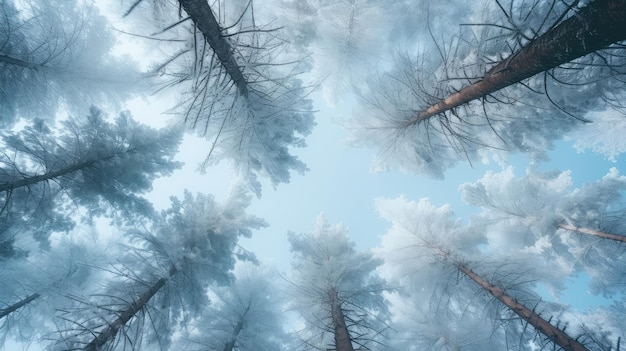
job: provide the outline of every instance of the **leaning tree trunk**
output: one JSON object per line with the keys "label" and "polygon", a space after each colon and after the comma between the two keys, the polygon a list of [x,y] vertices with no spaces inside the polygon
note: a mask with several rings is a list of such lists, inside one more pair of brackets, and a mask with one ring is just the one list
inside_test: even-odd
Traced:
{"label": "leaning tree trunk", "polygon": [[505,293],[503,290],[492,285],[467,267],[461,264],[456,264],[456,267],[464,274],[474,281],[482,288],[487,291],[529,324],[563,349],[567,351],[589,351],[588,349],[567,334],[563,331],[552,325],[533,311],[518,302],[512,297]]}
{"label": "leaning tree trunk", "polygon": [[18,302],[3,309],[0,309],[0,319],[1,319],[7,316],[12,313],[28,304],[37,299],[41,296],[39,295],[41,294],[35,293],[23,299]]}
{"label": "leaning tree trunk", "polygon": [[250,309],[252,301],[249,301],[248,305],[243,313],[239,318],[236,325],[232,332],[230,341],[226,344],[223,350],[224,351],[233,351],[238,338],[244,326],[244,324],[246,316]]}
{"label": "leaning tree trunk", "polygon": [[229,43],[222,35],[221,28],[210,7],[206,0],[179,0],[180,4],[192,20],[198,29],[203,35],[206,41],[212,49],[223,67],[236,86],[240,94],[244,97],[248,97],[248,85],[243,75],[242,71],[233,54],[233,50]]}
{"label": "leaning tree trunk", "polygon": [[346,323],[337,290],[335,288],[331,288],[328,292],[331,310],[331,315],[334,331],[335,347],[336,351],[354,351],[351,341],[351,338]]}
{"label": "leaning tree trunk", "polygon": [[626,236],[608,233],[592,229],[586,228],[577,227],[569,224],[559,224],[558,227],[563,229],[580,233],[595,236],[600,238],[613,240],[619,242],[626,243]]}
{"label": "leaning tree trunk", "polygon": [[120,328],[121,328],[132,318],[147,305],[149,301],[166,283],[171,277],[175,275],[177,271],[175,267],[172,267],[169,272],[169,276],[160,279],[155,283],[136,300],[128,306],[128,308],[122,311],[118,318],[113,321],[88,344],[83,349],[83,351],[96,351],[101,349],[103,345],[104,345],[115,337]]}
{"label": "leaning tree trunk", "polygon": [[403,124],[408,126],[445,112],[476,99],[485,97],[494,92],[570,61],[606,47],[612,44],[626,39],[626,0],[596,0],[591,2],[577,13],[530,42],[520,50],[490,69],[481,80],[464,88],[422,111]]}
{"label": "leaning tree trunk", "polygon": [[5,63],[11,65],[18,66],[35,70],[35,71],[44,66],[40,64],[37,64],[18,59],[10,56],[0,54],[0,63]]}
{"label": "leaning tree trunk", "polygon": [[19,180],[12,182],[0,184],[0,192],[10,191],[11,190],[32,185],[41,182],[50,180],[69,174],[73,173],[94,165],[95,163],[109,159],[114,156],[110,156],[103,159],[87,161],[69,166],[65,168],[39,175],[23,178]]}

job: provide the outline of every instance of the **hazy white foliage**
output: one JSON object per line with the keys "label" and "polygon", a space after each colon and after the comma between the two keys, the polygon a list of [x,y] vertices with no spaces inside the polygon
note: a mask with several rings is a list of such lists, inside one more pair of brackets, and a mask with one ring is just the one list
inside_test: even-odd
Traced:
{"label": "hazy white foliage", "polygon": [[626,179],[614,167],[600,180],[588,183],[579,188],[573,188],[570,172],[551,172],[545,173],[529,170],[524,178],[516,177],[511,167],[499,173],[488,173],[479,181],[462,185],[460,189],[464,199],[469,204],[482,207],[484,211],[473,222],[484,227],[490,250],[494,252],[515,252],[537,256],[532,262],[544,261],[552,268],[545,272],[542,279],[557,295],[562,283],[562,278],[581,270],[592,278],[591,289],[593,293],[611,296],[624,290],[620,281],[624,279],[625,264],[623,248],[613,241],[558,228],[559,224],[564,224],[622,235],[626,233],[623,223],[624,209],[623,194],[626,189]]}
{"label": "hazy white foliage", "polygon": [[0,124],[10,126],[19,118],[54,119],[60,105],[74,113],[83,111],[93,104],[108,104],[117,105],[122,100],[137,92],[140,77],[131,61],[127,58],[121,59],[110,52],[115,43],[111,28],[93,5],[83,0],[52,1],[48,0],[8,0],[0,2]]}
{"label": "hazy white foliage", "polygon": [[463,260],[463,252],[470,253],[476,250],[476,246],[484,240],[483,234],[476,231],[465,231],[460,222],[454,218],[451,208],[448,204],[438,207],[433,206],[426,197],[417,202],[408,200],[403,197],[395,199],[377,199],[376,203],[378,212],[382,217],[392,223],[392,228],[381,238],[381,246],[375,252],[386,260],[381,270],[385,279],[400,279],[409,278],[403,285],[411,280],[410,275],[421,267],[425,267],[447,255],[462,255],[457,258],[450,257],[447,259],[458,260]]}
{"label": "hazy white foliage", "polygon": [[464,148],[460,144],[456,149],[450,146],[451,139],[447,136],[447,123],[436,124],[424,123],[406,127],[399,126],[404,121],[410,118],[415,111],[415,105],[420,97],[411,90],[410,86],[428,85],[428,82],[434,82],[433,78],[413,70],[415,63],[405,57],[400,59],[405,70],[400,78],[394,77],[394,73],[369,78],[368,83],[372,88],[369,95],[363,99],[354,116],[359,116],[346,122],[346,126],[351,132],[350,141],[354,146],[367,147],[375,146],[379,150],[373,161],[372,170],[376,173],[398,168],[403,169],[416,173],[423,173],[440,179],[444,178],[444,171],[458,163],[460,151],[475,157],[475,150]]}
{"label": "hazy white foliage", "polygon": [[332,320],[329,294],[332,290],[337,292],[343,312],[347,319],[346,323],[353,339],[353,344],[373,347],[384,340],[388,312],[382,296],[385,284],[374,271],[383,262],[368,252],[357,252],[353,241],[349,240],[347,228],[341,224],[329,224],[321,214],[317,220],[313,232],[306,234],[289,233],[288,237],[293,255],[292,266],[294,272],[289,279],[292,286],[292,305],[304,319],[306,328],[300,332],[304,349],[322,349],[334,346],[333,336],[334,327]]}
{"label": "hazy white foliage", "polygon": [[617,158],[622,152],[626,151],[626,142],[624,138],[626,131],[626,117],[622,114],[614,110],[608,110],[588,113],[585,117],[592,122],[573,130],[566,134],[565,139],[574,141],[574,147],[580,152],[589,149],[597,153],[601,153],[613,162],[617,162]]}
{"label": "hazy white foliage", "polygon": [[525,177],[517,178],[511,166],[499,173],[488,172],[482,179],[476,182],[463,184],[460,189],[464,201],[471,205],[480,206],[484,211],[482,215],[487,222],[499,225],[521,228],[508,238],[500,236],[507,235],[508,230],[503,230],[501,235],[496,231],[489,237],[490,245],[496,250],[517,250],[529,245],[532,246],[539,237],[553,234],[558,224],[566,223],[579,227],[601,229],[604,221],[611,212],[621,208],[622,193],[626,188],[626,177],[620,175],[617,169],[613,168],[600,180],[586,184],[579,189],[573,189],[570,171],[561,172],[557,171],[543,173],[529,169]]}
{"label": "hazy white foliage", "polygon": [[245,350],[274,351],[284,349],[290,343],[289,336],[283,329],[284,325],[284,306],[285,300],[276,283],[277,276],[271,269],[254,265],[250,263],[237,264],[234,273],[236,277],[230,285],[212,287],[210,294],[211,304],[200,317],[191,321],[186,329],[187,333],[181,336],[174,347],[178,349],[186,349],[207,348],[213,350],[227,350],[226,345],[230,346],[229,350]]}
{"label": "hazy white foliage", "polygon": [[247,214],[245,211],[250,202],[250,196],[240,183],[232,188],[230,196],[221,202],[216,202],[211,195],[186,193],[183,199],[172,198],[172,204],[170,209],[163,211],[151,231],[140,235],[140,243],[144,240],[149,253],[153,254],[160,258],[163,269],[168,270],[172,267],[179,271],[174,280],[180,279],[185,288],[180,292],[196,298],[203,296],[203,291],[209,283],[227,284],[232,278],[230,271],[234,268],[236,260],[254,260],[254,256],[237,246],[239,237],[250,237],[253,229],[258,229],[267,225],[263,219]]}

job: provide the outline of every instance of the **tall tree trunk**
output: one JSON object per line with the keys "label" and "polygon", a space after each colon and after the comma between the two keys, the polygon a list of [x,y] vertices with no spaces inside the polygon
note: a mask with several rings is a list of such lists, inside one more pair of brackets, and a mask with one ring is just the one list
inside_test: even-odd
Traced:
{"label": "tall tree trunk", "polygon": [[146,306],[149,301],[166,283],[171,277],[175,275],[177,271],[175,267],[171,267],[169,272],[169,276],[160,279],[155,283],[136,300],[128,306],[128,308],[121,313],[118,318],[113,321],[88,344],[83,349],[83,351],[96,351],[101,349],[104,344],[113,339],[121,327],[122,327],[133,317]]}
{"label": "tall tree trunk", "polygon": [[331,288],[328,293],[331,307],[331,314],[334,331],[334,338],[336,351],[354,351],[351,341],[351,338],[346,323],[342,308],[341,307],[338,293],[335,288]]}
{"label": "tall tree trunk", "polygon": [[445,112],[476,99],[483,97],[508,86],[603,48],[609,45],[626,39],[626,0],[594,0],[577,13],[551,29],[526,45],[519,51],[513,54],[490,69],[481,80],[464,88],[422,111],[404,123],[405,127]]}
{"label": "tall tree trunk", "polygon": [[555,327],[537,314],[522,304],[518,303],[515,299],[505,293],[503,290],[492,285],[467,267],[461,264],[456,264],[457,268],[481,287],[508,307],[512,311],[535,328],[535,329],[543,334],[566,351],[590,351],[563,331]]}
{"label": "tall tree trunk", "polygon": [[240,316],[231,336],[231,337],[230,341],[226,344],[223,350],[224,351],[233,351],[235,345],[237,341],[238,337],[242,330],[246,316],[250,309],[252,301],[250,300],[245,310],[241,316]]}
{"label": "tall tree trunk", "polygon": [[0,319],[1,319],[12,313],[40,297],[40,294],[36,293],[35,293],[16,303],[3,309],[0,309]]}
{"label": "tall tree trunk", "polygon": [[626,243],[626,236],[608,233],[603,232],[587,228],[583,228],[574,226],[569,224],[559,224],[558,227],[567,230],[573,231],[584,234],[591,235],[602,238],[616,241]]}
{"label": "tall tree trunk", "polygon": [[207,0],[179,0],[180,4],[192,20],[198,29],[203,35],[206,41],[210,46],[229,76],[237,87],[240,94],[244,97],[248,97],[248,88],[247,83],[239,66],[233,54],[233,50],[228,42],[222,35],[220,26],[212,12]]}

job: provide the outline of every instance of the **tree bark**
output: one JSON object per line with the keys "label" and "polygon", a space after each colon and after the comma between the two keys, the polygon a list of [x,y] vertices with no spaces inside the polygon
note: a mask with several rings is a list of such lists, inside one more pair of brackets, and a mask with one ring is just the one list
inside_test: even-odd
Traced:
{"label": "tree bark", "polygon": [[464,88],[422,111],[404,123],[406,127],[455,108],[461,105],[482,97],[531,77],[541,72],[546,71],[615,43],[626,39],[626,0],[594,0],[575,14],[530,42],[519,51],[513,54],[490,69],[481,80]]}
{"label": "tree bark", "polygon": [[351,341],[349,331],[346,325],[345,318],[340,303],[338,293],[335,288],[331,288],[328,293],[331,307],[331,316],[334,329],[334,338],[336,351],[354,351]]}
{"label": "tree bark", "polygon": [[16,311],[17,310],[33,301],[40,297],[40,295],[41,294],[35,293],[16,303],[6,308],[0,310],[0,319],[1,319]]}
{"label": "tree bark", "polygon": [[179,0],[180,4],[192,20],[198,29],[203,35],[206,41],[211,47],[218,58],[221,64],[236,86],[240,94],[244,97],[248,96],[248,85],[238,64],[233,54],[233,50],[227,40],[222,36],[220,27],[207,1],[205,0]]}
{"label": "tree bark", "polygon": [[237,341],[238,337],[242,330],[244,324],[245,318],[250,309],[251,305],[251,301],[250,300],[245,310],[238,320],[237,324],[236,324],[232,334],[231,337],[230,341],[226,344],[223,350],[224,351],[233,351],[235,345]]}
{"label": "tree bark", "polygon": [[88,344],[83,349],[83,351],[95,351],[100,350],[105,343],[114,338],[118,331],[122,327],[143,308],[144,308],[149,301],[165,284],[171,277],[175,275],[177,271],[175,267],[170,267],[169,276],[160,279],[155,283],[136,300],[128,306],[128,308],[121,313],[118,318],[113,321]]}
{"label": "tree bark", "polygon": [[515,299],[505,293],[503,290],[492,285],[467,267],[461,264],[456,264],[457,268],[481,287],[508,307],[512,311],[535,328],[535,329],[543,334],[566,351],[589,351],[588,349],[567,334],[563,331],[555,327],[537,314],[522,304],[518,303]]}
{"label": "tree bark", "polygon": [[559,224],[558,227],[566,230],[573,231],[584,234],[591,235],[602,238],[616,241],[626,243],[626,236],[608,233],[603,232],[587,228],[583,228],[574,226],[569,224]]}

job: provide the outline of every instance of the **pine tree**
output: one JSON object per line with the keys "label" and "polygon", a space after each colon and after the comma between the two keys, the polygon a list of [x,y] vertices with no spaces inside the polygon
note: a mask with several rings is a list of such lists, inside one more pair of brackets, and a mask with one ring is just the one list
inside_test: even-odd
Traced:
{"label": "pine tree", "polygon": [[121,220],[149,216],[153,207],[140,195],[150,190],[154,179],[160,176],[170,175],[181,164],[172,160],[181,138],[181,130],[165,129],[158,131],[135,122],[128,113],[121,113],[114,123],[110,123],[99,109],[93,107],[89,114],[82,118],[73,118],[60,122],[58,129],[50,129],[43,121],[38,121],[15,133],[6,133],[3,138],[4,153],[0,157],[0,192],[3,203],[0,221],[0,243],[9,251],[15,236],[29,225],[21,222],[42,223],[32,234],[45,245],[49,233],[55,231],[68,231],[73,225],[73,221],[67,212],[69,202],[85,209],[91,218],[100,215],[116,216]]}
{"label": "pine tree", "polygon": [[114,274],[105,292],[87,299],[77,299],[76,307],[69,307],[59,313],[59,317],[68,322],[66,328],[60,330],[60,338],[53,348],[59,349],[80,347],[85,350],[109,349],[131,344],[135,347],[142,344],[166,347],[171,341],[172,328],[179,323],[184,323],[198,316],[207,306],[207,288],[213,284],[228,284],[232,279],[232,270],[237,260],[249,260],[254,258],[249,253],[241,250],[237,243],[240,236],[250,236],[252,230],[265,225],[263,220],[245,213],[250,198],[241,187],[236,187],[229,198],[218,204],[211,196],[200,194],[196,196],[186,193],[183,201],[172,197],[172,206],[158,217],[152,227],[133,232],[133,247],[127,248],[128,253],[109,269]]}
{"label": "pine tree", "polygon": [[[165,7],[169,10],[159,21],[169,21],[164,30],[159,28],[160,33],[184,42],[170,58],[153,70],[162,88],[181,87],[184,92],[180,104],[173,109],[182,116],[183,123],[190,129],[212,141],[202,168],[225,159],[230,160],[238,171],[246,176],[254,190],[259,194],[261,189],[257,176],[266,176],[274,185],[288,182],[292,171],[303,173],[307,169],[304,163],[291,153],[289,148],[305,146],[303,137],[309,134],[314,124],[310,101],[307,96],[309,91],[296,76],[306,68],[284,48],[286,44],[279,36],[280,30],[262,24],[264,19],[257,19],[254,2],[210,5],[203,0],[179,0],[179,6]],[[127,12],[133,14],[139,11],[141,0]]]}
{"label": "pine tree", "polygon": [[[573,325],[580,335],[575,338],[563,330],[562,323],[569,324],[556,318],[547,319],[541,315],[558,313],[557,306],[545,306],[547,310],[537,312],[542,305],[536,305],[538,299],[531,290],[532,286],[528,282],[541,275],[548,275],[536,262],[532,262],[532,256],[510,255],[495,255],[490,260],[482,256],[478,247],[482,240],[481,235],[476,233],[477,229],[485,230],[483,226],[465,228],[458,222],[451,219],[452,214],[448,205],[437,209],[424,198],[417,203],[400,198],[396,200],[380,200],[378,204],[381,215],[393,223],[392,227],[384,237],[381,252],[385,258],[390,270],[411,285],[411,280],[422,281],[420,275],[433,275],[443,277],[430,282],[441,285],[444,290],[425,288],[429,291],[447,295],[467,294],[466,303],[474,305],[481,300],[475,297],[487,294],[496,299],[504,308],[495,307],[490,313],[494,319],[509,320],[506,333],[514,333],[521,345],[534,342],[532,335],[527,335],[526,327],[521,327],[513,321],[522,319],[522,325],[532,326],[535,331],[542,334],[544,343],[552,343],[564,350],[588,350],[577,338],[585,336],[580,326]],[[454,283],[454,272],[471,280],[472,286],[459,279]],[[437,296],[436,299],[445,305],[448,300],[442,296]],[[477,273],[477,269],[470,266],[478,266],[486,272]],[[463,305],[452,308],[468,308]],[[482,303],[493,305],[487,300]],[[484,293],[477,293],[476,288]]]}
{"label": "pine tree", "polygon": [[377,277],[374,271],[382,262],[366,252],[360,253],[355,251],[353,242],[348,239],[346,227],[339,225],[329,225],[321,215],[312,234],[289,234],[289,239],[294,256],[292,265],[295,273],[290,279],[293,297],[293,305],[303,317],[308,326],[307,330],[302,331],[304,348],[324,349],[330,347],[339,351],[350,351],[360,348],[368,348],[384,346],[384,337],[386,333],[388,313],[382,294],[385,287],[384,282]]}
{"label": "pine tree", "polygon": [[[380,172],[396,166],[412,172],[443,178],[445,170],[454,167],[459,161],[500,160],[512,153],[522,152],[537,160],[543,160],[554,141],[568,135],[579,136],[578,129],[593,131],[601,126],[590,127],[583,123],[599,121],[607,129],[606,119],[615,123],[624,112],[621,96],[624,78],[624,61],[620,53],[625,25],[623,18],[626,7],[622,1],[600,1],[564,3],[557,1],[512,1],[491,2],[466,8],[467,12],[449,20],[462,24],[457,34],[434,20],[427,19],[427,28],[421,33],[422,41],[432,40],[435,44],[420,44],[418,54],[406,53],[397,55],[395,64],[383,74],[372,76],[368,82],[368,90],[362,93],[363,105],[348,124],[358,145],[375,146],[379,149],[374,168]],[[586,138],[582,144],[605,150],[623,149],[618,137],[608,138]],[[435,7],[429,18],[446,17],[451,10]]]}

